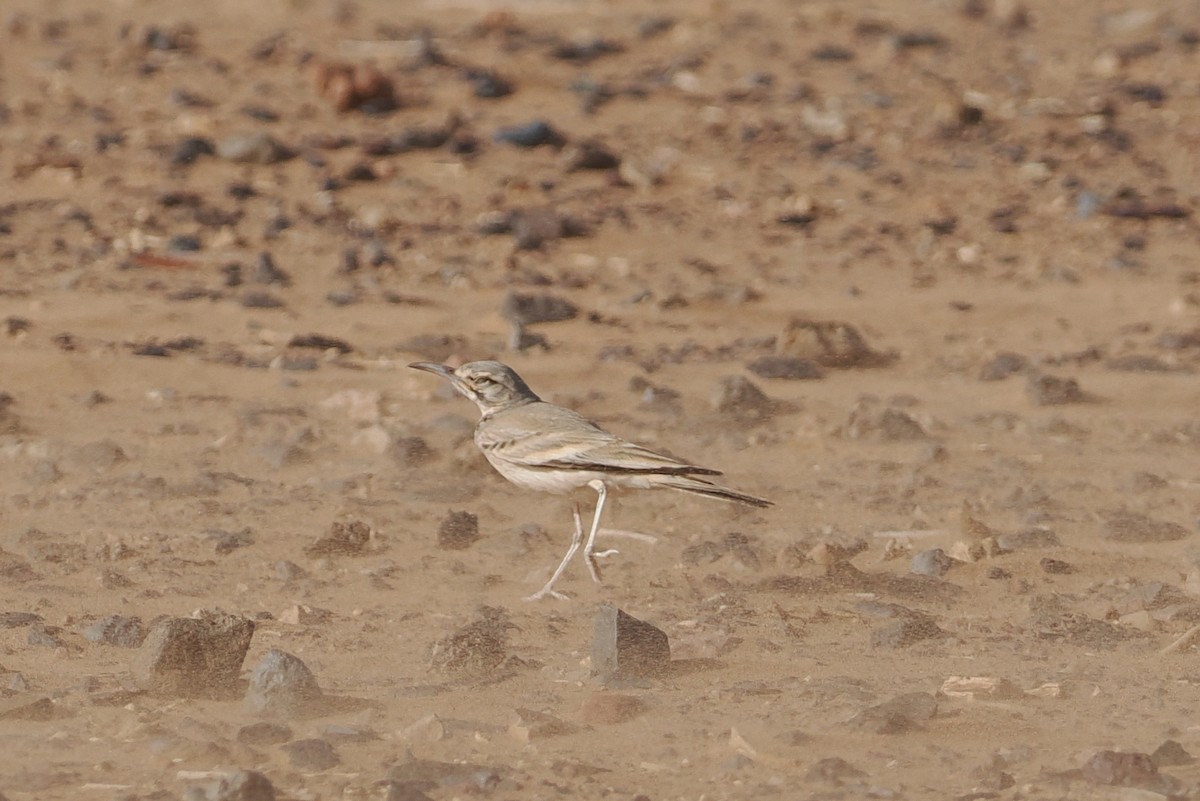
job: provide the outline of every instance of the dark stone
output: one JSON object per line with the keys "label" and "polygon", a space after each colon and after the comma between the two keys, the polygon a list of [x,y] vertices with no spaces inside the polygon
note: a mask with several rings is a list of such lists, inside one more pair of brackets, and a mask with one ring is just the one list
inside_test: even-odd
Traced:
{"label": "dark stone", "polygon": [[886,702],[867,708],[853,717],[850,722],[851,727],[879,734],[897,734],[904,733],[920,728],[920,724],[936,716],[938,708],[936,699],[928,693],[915,692],[900,695]]}
{"label": "dark stone", "polygon": [[1101,533],[1103,538],[1114,542],[1141,543],[1177,541],[1188,537],[1192,533],[1185,527],[1174,522],[1155,520],[1145,515],[1124,510],[1119,510],[1106,513],[1106,520]]}
{"label": "dark stone", "polygon": [[287,347],[292,348],[307,348],[319,350],[335,350],[342,354],[348,354],[354,350],[353,346],[344,340],[335,337],[314,333],[301,335],[295,335],[289,341]]}
{"label": "dark stone", "polygon": [[749,363],[747,369],[754,374],[762,378],[792,380],[815,380],[823,378],[824,374],[820,367],[812,360],[800,357],[783,355],[762,356]]}
{"label": "dark stone", "polygon": [[249,712],[265,716],[289,718],[306,714],[313,710],[315,702],[322,697],[322,692],[313,673],[298,657],[277,649],[271,649],[253,670],[244,701]]}
{"label": "dark stone", "polygon": [[950,569],[958,564],[956,560],[951,557],[940,547],[919,552],[912,558],[909,571],[915,574],[936,577],[940,577],[946,574]]}
{"label": "dark stone", "polygon": [[133,672],[139,684],[145,689],[155,694],[176,697],[224,697],[237,687],[242,663],[248,650],[255,626],[251,619],[204,610],[198,618],[169,618],[158,623],[148,635],[133,665]]}
{"label": "dark stone", "polygon": [[1027,390],[1032,402],[1037,406],[1060,405],[1086,402],[1087,397],[1081,389],[1076,379],[1067,379],[1045,374],[1031,374],[1028,379]]}
{"label": "dark stone", "polygon": [[712,398],[712,406],[718,412],[742,423],[755,423],[764,421],[770,417],[774,409],[774,403],[753,383],[744,377],[735,375],[722,378]]}
{"label": "dark stone", "polygon": [[236,737],[237,741],[246,745],[255,746],[265,746],[274,745],[290,741],[293,736],[292,730],[288,726],[278,723],[264,721],[243,726],[238,731]]}
{"label": "dark stone", "polygon": [[1195,762],[1196,758],[1184,749],[1180,743],[1174,740],[1166,740],[1150,755],[1156,767],[1188,765]]}
{"label": "dark stone", "polygon": [[921,613],[913,612],[898,619],[875,628],[871,633],[871,646],[877,648],[903,648],[923,640],[945,636],[945,632],[938,627],[934,619]]}
{"label": "dark stone", "polygon": [[577,318],[579,310],[577,306],[563,297],[548,293],[526,294],[509,291],[504,297],[501,308],[501,314],[506,320],[522,324],[531,324],[563,321]]}
{"label": "dark stone", "polygon": [[651,677],[662,674],[666,670],[671,658],[669,641],[665,632],[650,624],[635,618],[609,604],[602,604],[595,620],[591,664],[591,673],[605,680],[612,678]]}
{"label": "dark stone", "polygon": [[567,142],[566,137],[547,122],[542,120],[536,120],[525,124],[498,129],[492,138],[498,143],[508,143],[525,148],[531,148],[543,145],[550,145],[554,147],[561,147]]}
{"label": "dark stone", "polygon": [[981,368],[979,379],[983,381],[995,381],[1004,379],[1012,375],[1024,372],[1029,366],[1028,359],[1021,354],[1012,352],[999,352]]}
{"label": "dark stone", "polygon": [[205,801],[276,801],[276,791],[269,779],[261,772],[249,770],[238,770],[222,778],[208,787]]}
{"label": "dark stone", "polygon": [[508,620],[506,610],[481,606],[479,619],[465,625],[435,643],[431,657],[433,667],[444,672],[460,674],[482,674],[493,670],[504,662],[507,655],[508,631],[512,625]]}
{"label": "dark stone", "polygon": [[311,557],[338,555],[360,555],[366,552],[370,544],[372,533],[371,527],[363,521],[354,520],[345,522],[336,521],[332,524],[328,533],[319,538],[313,543],[303,549],[305,554]]}
{"label": "dark stone", "polygon": [[269,252],[264,251],[259,253],[251,279],[255,283],[287,287],[291,285],[291,280],[287,273],[276,265],[272,256]]}
{"label": "dark stone", "polygon": [[172,150],[169,159],[171,164],[180,166],[192,164],[199,156],[210,156],[215,155],[215,148],[211,140],[200,137],[188,137],[178,142]]}
{"label": "dark stone", "polygon": [[477,516],[465,511],[451,511],[439,526],[437,534],[437,543],[439,548],[450,550],[461,550],[467,548],[479,539],[478,520]]}

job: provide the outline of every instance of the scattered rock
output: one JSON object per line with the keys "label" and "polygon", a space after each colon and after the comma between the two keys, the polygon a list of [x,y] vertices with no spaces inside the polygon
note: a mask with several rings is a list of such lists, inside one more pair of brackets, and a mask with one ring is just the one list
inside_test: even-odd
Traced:
{"label": "scattered rock", "polygon": [[841,436],[852,440],[872,438],[887,442],[915,441],[927,439],[928,435],[922,425],[906,411],[890,406],[879,408],[876,401],[869,399],[862,399],[852,408],[846,422],[840,428]]}
{"label": "scattered rock", "polygon": [[489,672],[500,666],[507,657],[508,631],[511,627],[506,610],[487,606],[479,608],[480,617],[440,640],[432,647],[431,662],[435,669],[450,673],[463,674],[480,674]]}
{"label": "scattered rock", "polygon": [[23,693],[14,696],[0,699],[0,721],[11,720],[44,721],[52,719],[54,715],[54,705],[50,698],[33,694]]}
{"label": "scattered rock", "polygon": [[467,548],[479,539],[478,519],[476,515],[463,511],[451,511],[439,526],[437,536],[438,547],[447,550],[461,550]]}
{"label": "scattered rock", "polygon": [[72,459],[73,464],[79,468],[100,472],[109,470],[128,461],[128,457],[120,446],[112,440],[106,439],[86,443],[75,450]]}
{"label": "scattered rock", "polygon": [[1038,373],[1028,375],[1027,391],[1032,402],[1038,406],[1062,405],[1087,402],[1089,398],[1081,389],[1076,379],[1067,379],[1045,374]]}
{"label": "scattered rock", "polygon": [[1189,537],[1192,533],[1185,527],[1174,522],[1156,520],[1142,514],[1124,510],[1105,512],[1106,519],[1101,531],[1101,536],[1110,541],[1130,543],[1148,543],[1177,541]]}
{"label": "scattered rock", "polygon": [[[500,781],[500,774],[496,769],[483,765],[409,758],[408,760],[392,767],[388,773],[388,780],[401,788],[414,788],[419,791],[440,788],[456,788],[463,794],[488,794],[495,790]],[[409,799],[409,795],[398,795],[395,797]],[[394,790],[389,788],[389,798]]]}
{"label": "scattered rock", "polygon": [[823,378],[824,374],[820,367],[812,360],[796,356],[782,355],[770,355],[758,358],[748,364],[747,369],[754,374],[762,378],[792,380],[818,380]]}
{"label": "scattered rock", "polygon": [[1075,572],[1075,567],[1066,561],[1045,557],[1039,561],[1039,565],[1045,574],[1056,575],[1063,575]]}
{"label": "scattered rock", "polygon": [[146,638],[147,633],[140,617],[127,617],[119,615],[110,615],[84,629],[83,635],[89,642],[106,644],[118,647],[133,648],[140,647]]}
{"label": "scattered rock", "polygon": [[827,757],[816,762],[808,771],[806,778],[811,781],[821,781],[837,785],[841,785],[850,780],[860,779],[866,776],[865,772],[858,769],[841,757]]}
{"label": "scattered rock", "polygon": [[940,578],[960,562],[952,558],[941,548],[926,549],[918,553],[911,559],[910,572],[915,574],[936,577]]}
{"label": "scattered rock", "polygon": [[303,661],[291,654],[277,649],[270,649],[254,669],[244,699],[245,706],[251,712],[262,716],[288,719],[309,714],[323,695],[314,675]]}
{"label": "scattered rock", "polygon": [[946,634],[936,623],[932,617],[913,610],[906,610],[898,619],[881,625],[871,630],[871,645],[875,648],[889,648],[894,649],[905,648],[917,642],[924,640],[942,637]]}
{"label": "scattered rock", "polygon": [[337,111],[359,110],[373,114],[386,113],[397,108],[399,104],[394,83],[376,68],[368,64],[351,64],[339,62],[319,62],[313,72],[317,92],[332,104]]}
{"label": "scattered rock", "polygon": [[938,709],[937,701],[932,694],[918,692],[900,695],[886,702],[867,708],[853,717],[849,722],[852,727],[879,734],[902,734],[920,728],[922,723],[936,716]]}
{"label": "scattered rock", "polygon": [[294,157],[294,151],[280,143],[268,134],[260,132],[245,134],[235,134],[224,137],[216,143],[215,154],[224,160],[241,163],[268,165],[288,160]]}
{"label": "scattered rock", "polygon": [[1054,531],[1042,526],[1025,528],[1010,534],[1001,534],[995,537],[996,546],[1002,551],[1010,552],[1014,551],[1060,547],[1061,543]]}
{"label": "scattered rock", "polygon": [[605,692],[594,692],[584,699],[579,716],[582,722],[589,725],[612,725],[632,720],[647,711],[648,705],[642,699],[629,695]]}
{"label": "scattered rock", "polygon": [[586,140],[566,149],[562,156],[567,172],[585,170],[613,170],[619,168],[621,159],[606,146],[596,140]]}
{"label": "scattered rock", "polygon": [[1029,368],[1029,360],[1021,354],[1010,352],[1000,352],[987,362],[981,369],[979,377],[981,381],[993,381],[1002,380],[1012,375],[1020,374]]}
{"label": "scattered rock", "polygon": [[591,660],[591,673],[603,681],[636,677],[651,677],[662,675],[667,669],[671,658],[669,641],[665,632],[650,624],[635,618],[609,604],[602,604],[595,620]]}
{"label": "scattered rock", "polygon": [[492,138],[498,143],[507,143],[526,148],[532,148],[547,144],[558,149],[567,143],[567,138],[549,123],[542,120],[537,120],[520,125],[498,129]]}
{"label": "scattered rock", "polygon": [[1150,755],[1156,767],[1188,765],[1196,762],[1196,758],[1184,749],[1180,743],[1174,740],[1166,740]]}
{"label": "scattered rock", "polygon": [[291,765],[298,770],[318,772],[330,769],[340,764],[341,760],[333,746],[325,740],[316,738],[310,738],[293,741],[282,746],[282,750],[288,755]]}
{"label": "scattered rock", "polygon": [[473,94],[477,97],[485,99],[494,99],[510,95],[514,90],[513,84],[494,71],[485,69],[469,68],[464,71],[464,76],[472,88]]}
{"label": "scattered rock", "polygon": [[357,520],[347,522],[337,521],[332,523],[329,531],[303,550],[305,554],[311,557],[328,556],[358,556],[367,552],[375,535],[374,531],[367,523]]}
{"label": "scattered rock", "polygon": [[[43,618],[38,614],[26,612],[9,611],[7,612],[0,612],[0,629],[15,628],[21,627],[43,622]],[[4,575],[1,571],[0,575]]]}
{"label": "scattered rock", "polygon": [[560,296],[548,293],[524,294],[509,290],[504,297],[501,308],[501,316],[508,321],[523,325],[570,320],[578,316],[579,310],[575,304]]}
{"label": "scattered rock", "polygon": [[1178,782],[1172,778],[1160,773],[1151,756],[1145,753],[1102,750],[1092,755],[1081,768],[1083,778],[1095,784],[1139,788],[1159,792],[1167,791],[1163,795],[1174,795],[1168,788]]}
{"label": "scattered rock", "polygon": [[134,662],[133,673],[140,686],[154,694],[171,697],[225,697],[236,690],[242,663],[248,650],[255,626],[252,620],[218,612],[204,611],[196,618],[168,618],[157,623],[146,638]]}
{"label": "scattered rock", "polygon": [[516,718],[509,728],[509,734],[522,743],[527,743],[554,737],[572,734],[578,731],[578,727],[547,713],[519,707],[516,711]]}
{"label": "scattered rock", "polygon": [[253,283],[286,287],[291,286],[291,277],[276,265],[272,255],[266,251],[262,251],[258,255],[255,266],[250,278]]}
{"label": "scattered rock", "polygon": [[291,338],[287,344],[287,348],[306,348],[324,351],[334,350],[343,355],[354,351],[354,347],[343,339],[315,333],[296,335]]}
{"label": "scattered rock", "polygon": [[812,361],[821,366],[831,368],[880,367],[893,363],[897,357],[895,353],[883,353],[871,348],[856,327],[845,322],[819,321],[797,318],[788,324],[777,341],[777,354],[792,356]]}
{"label": "scattered rock", "polygon": [[[220,777],[217,781],[207,786],[200,797],[204,801],[276,801],[276,791],[269,779],[261,772],[250,770],[237,770]],[[191,801],[194,797],[190,792],[187,797]]]}
{"label": "scattered rock", "polygon": [[720,380],[711,400],[713,409],[724,416],[743,424],[753,424],[765,421],[773,414],[775,405],[758,386],[741,375],[726,376]]}
{"label": "scattered rock", "polygon": [[238,730],[236,737],[237,741],[246,745],[260,747],[280,744],[290,741],[293,736],[292,730],[284,724],[267,721],[263,721],[243,726]]}

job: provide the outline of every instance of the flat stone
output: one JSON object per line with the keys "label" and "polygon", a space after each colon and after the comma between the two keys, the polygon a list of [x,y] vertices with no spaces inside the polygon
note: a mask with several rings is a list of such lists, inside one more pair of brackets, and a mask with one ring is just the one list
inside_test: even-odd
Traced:
{"label": "flat stone", "polygon": [[282,750],[288,755],[292,766],[300,770],[309,771],[324,771],[341,764],[341,759],[331,744],[323,739],[312,738],[293,741],[282,746]]}
{"label": "flat stone", "polygon": [[652,677],[664,673],[671,659],[669,640],[665,632],[650,624],[635,618],[609,604],[603,604],[595,618],[591,665],[591,674],[603,679],[635,677]]}
{"label": "flat stone", "polygon": [[236,736],[238,742],[253,746],[268,746],[287,742],[292,739],[293,733],[290,727],[283,724],[265,721],[243,726],[239,729]]}
{"label": "flat stone", "polygon": [[1166,542],[1180,540],[1190,536],[1191,532],[1185,527],[1174,522],[1156,520],[1145,515],[1124,510],[1117,510],[1106,514],[1107,519],[1101,533],[1103,538],[1115,542],[1138,543]]}
{"label": "flat stone", "polygon": [[439,526],[437,534],[437,543],[439,548],[447,550],[462,550],[467,548],[479,539],[478,516],[465,511],[451,511]]}

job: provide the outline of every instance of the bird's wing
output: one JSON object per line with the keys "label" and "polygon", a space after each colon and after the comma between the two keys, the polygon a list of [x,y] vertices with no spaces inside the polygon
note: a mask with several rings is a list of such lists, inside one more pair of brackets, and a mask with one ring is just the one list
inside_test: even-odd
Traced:
{"label": "bird's wing", "polygon": [[633,474],[720,475],[719,471],[688,464],[612,435],[571,410],[545,403],[535,403],[500,412],[481,422],[475,437],[476,444],[491,457],[537,469],[588,470]]}

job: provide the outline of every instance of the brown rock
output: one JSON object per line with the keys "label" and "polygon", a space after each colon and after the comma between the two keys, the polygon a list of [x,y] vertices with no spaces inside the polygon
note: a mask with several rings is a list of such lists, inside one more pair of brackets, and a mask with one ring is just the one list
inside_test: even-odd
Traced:
{"label": "brown rock", "polygon": [[143,688],[155,694],[173,697],[224,697],[236,689],[243,660],[249,647],[255,626],[253,620],[217,612],[205,611],[197,618],[171,618],[161,621],[151,630],[134,661],[133,670],[135,678]]}
{"label": "brown rock", "polygon": [[648,707],[644,701],[634,696],[616,693],[596,692],[585,698],[579,714],[580,721],[590,725],[611,725],[634,719],[646,711]]}
{"label": "brown rock", "polygon": [[635,618],[609,604],[603,604],[596,617],[592,651],[592,674],[606,680],[610,678],[649,677],[662,674],[670,661],[670,647],[667,635],[655,626]]}

